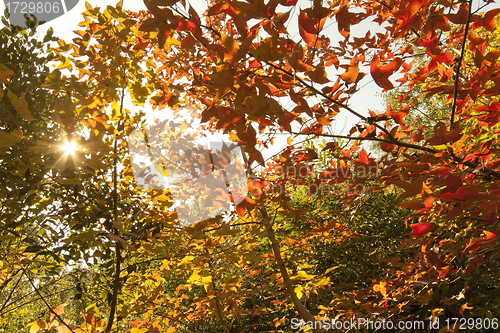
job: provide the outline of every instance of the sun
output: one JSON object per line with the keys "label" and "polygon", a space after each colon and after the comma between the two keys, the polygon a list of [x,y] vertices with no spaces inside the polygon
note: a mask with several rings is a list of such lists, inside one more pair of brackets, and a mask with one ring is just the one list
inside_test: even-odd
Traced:
{"label": "sun", "polygon": [[75,153],[75,152],[78,148],[78,146],[76,142],[66,142],[63,147],[63,151],[64,150],[66,154],[70,154],[71,155]]}

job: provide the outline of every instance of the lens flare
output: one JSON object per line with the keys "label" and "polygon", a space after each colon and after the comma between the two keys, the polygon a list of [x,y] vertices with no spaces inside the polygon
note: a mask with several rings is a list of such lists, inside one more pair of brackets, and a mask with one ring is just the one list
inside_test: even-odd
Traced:
{"label": "lens flare", "polygon": [[68,142],[64,144],[63,149],[64,150],[66,154],[70,154],[70,155],[74,154],[78,147],[76,142]]}

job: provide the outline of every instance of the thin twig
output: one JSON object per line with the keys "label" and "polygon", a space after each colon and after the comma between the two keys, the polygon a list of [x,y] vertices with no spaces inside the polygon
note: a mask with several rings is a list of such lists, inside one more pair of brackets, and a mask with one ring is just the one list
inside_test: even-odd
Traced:
{"label": "thin twig", "polygon": [[75,333],[71,327],[55,312],[45,299],[44,297],[36,287],[33,282],[31,278],[27,272],[25,271],[27,270],[23,270],[31,285],[34,289],[37,294],[38,294],[40,298],[47,307],[51,313],[55,315],[55,317],[73,333]]}

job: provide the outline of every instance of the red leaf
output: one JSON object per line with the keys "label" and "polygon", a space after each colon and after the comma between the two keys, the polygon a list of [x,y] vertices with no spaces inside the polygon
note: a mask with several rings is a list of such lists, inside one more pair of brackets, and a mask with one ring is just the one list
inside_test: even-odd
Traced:
{"label": "red leaf", "polygon": [[414,230],[411,237],[417,237],[426,234],[431,231],[432,224],[427,222],[419,222],[421,223],[411,224],[410,227]]}
{"label": "red leaf", "polygon": [[464,252],[468,250],[468,251],[473,252],[479,249],[479,245],[492,242],[497,236],[497,235],[491,232],[484,230],[486,231],[483,231],[486,236],[486,237],[476,240],[470,243],[464,250]]}
{"label": "red leaf", "polygon": [[337,20],[338,24],[338,29],[341,35],[346,38],[350,35],[350,26],[359,22],[359,19],[358,19],[356,14],[348,11],[348,6],[344,4],[339,10],[336,15]]}
{"label": "red leaf", "polygon": [[497,23],[495,18],[500,12],[500,8],[496,8],[489,11],[485,14],[483,18],[478,19],[473,25],[473,29],[476,29],[480,27],[483,27],[490,32],[495,30],[497,26]]}

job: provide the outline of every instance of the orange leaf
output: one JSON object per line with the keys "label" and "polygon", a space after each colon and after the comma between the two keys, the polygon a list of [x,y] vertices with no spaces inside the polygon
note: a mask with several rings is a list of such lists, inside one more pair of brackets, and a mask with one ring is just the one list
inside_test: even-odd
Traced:
{"label": "orange leaf", "polygon": [[476,29],[480,27],[483,27],[490,32],[495,30],[497,26],[496,17],[500,12],[500,8],[496,8],[489,11],[485,14],[483,18],[478,19],[473,25],[473,29]]}
{"label": "orange leaf", "polygon": [[320,19],[314,19],[309,17],[308,14],[312,15],[315,13],[312,13],[312,8],[309,8],[305,10],[301,10],[298,18],[299,26],[303,28],[304,30],[305,31],[311,34],[317,35],[322,29],[324,25],[326,18],[327,17],[323,17]]}
{"label": "orange leaf", "polygon": [[360,162],[368,165],[369,163],[369,158],[367,152],[366,152],[363,147],[361,151],[360,150],[359,159],[355,161],[358,162]]}
{"label": "orange leaf", "polygon": [[359,72],[359,68],[358,66],[360,59],[360,57],[356,56],[351,59],[351,62],[346,73],[344,73],[339,77],[343,80],[348,83],[354,83],[358,81]]}
{"label": "orange leaf", "polygon": [[387,292],[386,288],[387,282],[383,281],[380,282],[380,283],[373,286],[373,290],[376,292],[380,292],[381,293],[383,297],[385,297],[387,296]]}
{"label": "orange leaf", "polygon": [[461,305],[459,312],[462,316],[464,315],[464,311],[466,310],[473,309],[473,307],[468,306],[468,303],[464,303],[466,304]]}
{"label": "orange leaf", "polygon": [[350,26],[353,24],[359,23],[359,19],[355,13],[352,13],[348,11],[348,6],[344,4],[339,10],[336,15],[337,20],[338,24],[338,29],[341,35],[346,38],[350,35]]}
{"label": "orange leaf", "polygon": [[303,28],[299,25],[299,32],[302,38],[308,47],[313,47],[316,42],[317,36],[316,34],[312,34],[308,32]]}

